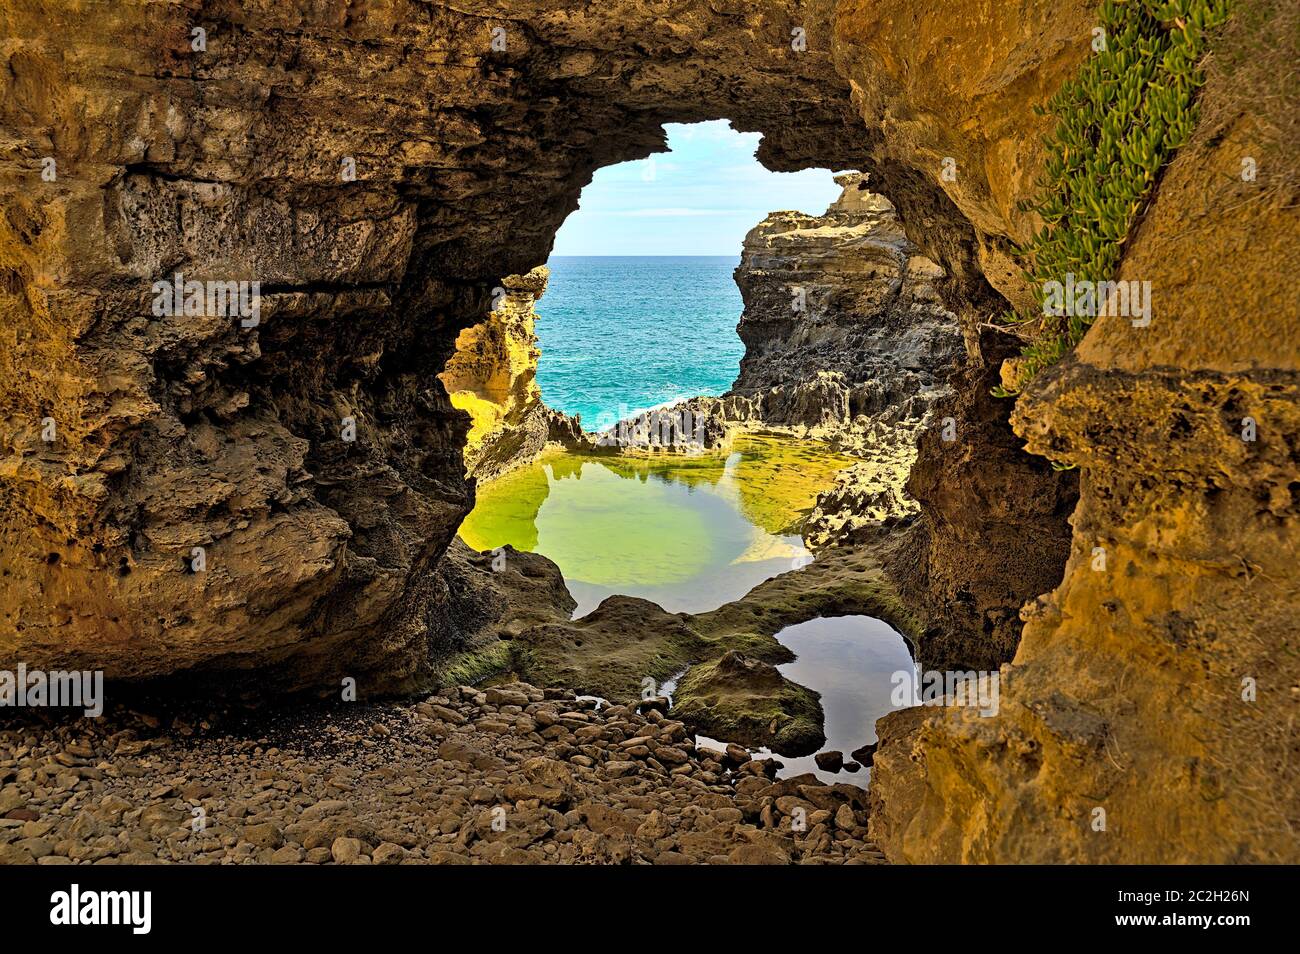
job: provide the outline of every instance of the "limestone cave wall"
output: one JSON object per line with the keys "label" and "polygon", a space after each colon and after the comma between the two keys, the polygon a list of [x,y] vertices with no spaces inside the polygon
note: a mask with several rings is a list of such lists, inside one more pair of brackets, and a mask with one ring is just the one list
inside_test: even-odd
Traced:
{"label": "limestone cave wall", "polygon": [[1296,631],[1300,546],[1300,308],[1290,282],[1300,263],[1300,175],[1283,133],[1294,114],[1296,36],[1278,3],[1230,23],[1209,67],[1199,130],[1164,173],[1156,200],[1129,243],[1119,277],[1151,283],[1151,323],[1101,318],[1076,350],[1018,401],[1013,424],[1033,452],[1078,469],[1080,494],[1063,581],[1023,610],[1024,630],[1012,664],[1002,667],[1001,705],[995,718],[978,718],[968,710],[910,709],[879,721],[871,830],[891,859],[923,862],[1295,863],[1300,857],[1300,733],[1300,667]]}
{"label": "limestone cave wall", "polygon": [[[472,502],[461,453],[467,426],[437,381],[461,329],[484,318],[499,280],[543,263],[554,233],[595,168],[663,147],[662,121],[732,116],[746,126],[799,131],[766,146],[771,164],[848,163],[867,142],[828,54],[829,24],[810,21],[824,42],[805,56],[788,50],[790,15],[782,4],[689,5],[672,15],[633,2],[572,10],[553,3],[478,4],[471,10],[419,2],[236,2],[67,5],[25,2],[4,4],[3,171],[3,518],[3,656],[37,665],[95,665],[111,677],[144,678],[187,670],[252,673],[273,687],[313,686],[350,674],[365,688],[418,681],[435,603],[429,592],[431,571]],[[255,328],[224,316],[151,314],[152,283],[179,274],[191,281],[260,281],[261,319]],[[203,548],[205,569],[192,572],[194,548]],[[54,419],[56,439],[43,440],[44,420]]]}
{"label": "limestone cave wall", "polygon": [[[3,406],[3,653],[33,664],[102,666],[110,677],[143,678],[181,671],[242,672],[279,687],[325,684],[345,672],[374,687],[418,681],[430,620],[429,574],[472,502],[461,456],[467,425],[436,381],[462,329],[484,318],[501,275],[524,274],[544,261],[555,231],[595,168],[663,148],[662,122],[724,117],[765,134],[759,158],[774,169],[861,167],[917,216],[920,244],[971,287],[979,286],[980,236],[920,162],[908,165],[883,148],[886,116],[873,113],[908,96],[889,76],[911,65],[877,63],[880,25],[833,3],[602,4],[596,8],[517,0],[460,7],[416,2],[201,2],[117,4],[4,3],[3,108]],[[152,284],[179,274],[186,280],[260,282],[261,319],[255,328],[219,315],[153,315]]]}
{"label": "limestone cave wall", "polygon": [[[984,396],[1008,344],[981,327],[1006,302],[1026,302],[1008,251],[1035,223],[1017,204],[1031,193],[1047,119],[1034,113],[1089,52],[1091,4],[1040,0],[712,0],[708,2],[493,0],[468,5],[402,0],[195,0],[88,4],[0,0],[0,649],[4,664],[103,668],[111,678],[142,679],[183,672],[277,689],[329,685],[351,674],[364,692],[419,684],[441,611],[434,570],[473,499],[462,455],[468,423],[437,382],[460,332],[489,314],[492,287],[545,262],[554,233],[596,168],[663,148],[662,124],[724,117],[765,135],[758,157],[772,169],[859,168],[898,209],[910,239],[949,276],[941,293],[964,330],[967,363],[955,380],[956,444],[922,443],[918,491],[933,540],[917,579],[979,579],[978,557],[1058,529],[1070,499],[1055,470],[1018,453],[1004,417]],[[1251,208],[1223,184],[1254,135],[1247,121],[1225,125],[1170,174],[1124,268],[1158,283],[1156,336],[1099,323],[1077,354],[1019,401],[1016,426],[1033,450],[1079,467],[1080,494],[1064,581],[1027,616],[998,717],[971,723],[950,712],[911,711],[886,730],[873,781],[876,835],[894,860],[1227,860],[1295,857],[1295,813],[1296,401],[1293,196]],[[153,284],[181,273],[187,281],[260,283],[257,324],[205,312],[157,314]],[[989,548],[977,507],[1016,509],[996,495],[1012,489],[1036,503],[1016,533]],[[1115,838],[1094,838],[1084,817],[1107,806]],[[1007,572],[1002,604],[1041,585]],[[1240,684],[1249,675],[1269,705],[1243,706]],[[1231,435],[1244,416],[1261,422],[1250,447]],[[1107,575],[1089,576],[1095,546],[1109,552]]]}

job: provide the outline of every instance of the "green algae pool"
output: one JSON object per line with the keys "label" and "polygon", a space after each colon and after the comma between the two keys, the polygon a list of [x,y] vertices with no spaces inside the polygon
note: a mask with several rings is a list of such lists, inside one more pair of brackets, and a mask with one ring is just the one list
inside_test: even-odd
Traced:
{"label": "green algae pool", "polygon": [[798,529],[817,497],[852,460],[816,443],[746,435],[733,441],[729,453],[653,458],[555,453],[479,488],[476,506],[461,526],[460,537],[475,550],[490,550],[508,544],[517,549],[542,553],[557,563],[578,606],[574,616],[583,616],[612,594],[644,597],[672,612],[703,612],[745,595],[753,586],[810,559]]}

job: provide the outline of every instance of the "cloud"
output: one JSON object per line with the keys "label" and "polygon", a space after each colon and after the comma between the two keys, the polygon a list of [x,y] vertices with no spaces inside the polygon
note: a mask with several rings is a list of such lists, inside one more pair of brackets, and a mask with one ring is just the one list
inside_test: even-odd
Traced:
{"label": "cloud", "polygon": [[707,254],[738,255],[746,232],[774,209],[795,209],[819,215],[840,192],[828,170],[810,170],[794,173],[772,173],[751,157],[760,135],[734,132],[724,120],[687,126],[666,124],[671,152],[656,154],[653,160],[640,160],[601,168],[579,198],[579,210],[569,217],[555,239],[554,254],[628,255],[645,254]]}

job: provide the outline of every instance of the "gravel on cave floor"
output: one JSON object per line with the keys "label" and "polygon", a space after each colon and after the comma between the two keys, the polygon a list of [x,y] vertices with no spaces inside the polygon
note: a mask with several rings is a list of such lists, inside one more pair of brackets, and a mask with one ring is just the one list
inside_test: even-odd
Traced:
{"label": "gravel on cave floor", "polygon": [[808,775],[773,782],[770,765],[733,746],[725,753],[696,748],[684,726],[659,712],[613,706],[598,710],[569,691],[517,683],[485,689],[454,688],[416,703],[314,705],[220,720],[169,718],[134,711],[95,719],[29,722],[0,729],[0,863],[517,863],[750,864],[884,863],[883,855],[866,839],[866,791],[848,784],[826,785]]}

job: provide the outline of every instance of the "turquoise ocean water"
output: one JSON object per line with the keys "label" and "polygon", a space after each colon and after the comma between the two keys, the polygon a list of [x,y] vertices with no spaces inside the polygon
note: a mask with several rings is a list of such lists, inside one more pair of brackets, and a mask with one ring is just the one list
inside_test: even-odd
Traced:
{"label": "turquoise ocean water", "polygon": [[682,398],[724,393],[736,378],[744,348],[735,331],[743,305],[732,275],[738,256],[701,257],[551,257],[551,280],[538,306],[537,332],[542,350],[537,378],[547,405],[567,413],[581,415],[585,427],[590,430],[612,425],[618,418]]}

